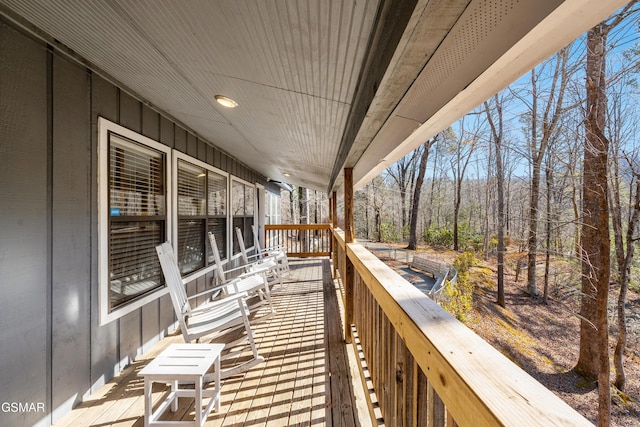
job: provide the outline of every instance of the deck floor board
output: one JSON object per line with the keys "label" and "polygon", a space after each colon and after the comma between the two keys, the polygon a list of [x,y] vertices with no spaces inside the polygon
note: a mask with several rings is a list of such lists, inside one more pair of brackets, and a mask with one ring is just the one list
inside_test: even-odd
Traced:
{"label": "deck floor board", "polygon": [[[252,324],[259,352],[267,360],[245,373],[226,379],[222,384],[221,411],[210,413],[206,426],[257,426],[354,425],[355,414],[345,414],[344,408],[350,408],[351,388],[346,380],[344,386],[330,382],[329,365],[336,361],[342,360],[342,356],[336,357],[336,336],[340,331],[337,301],[327,298],[326,279],[323,286],[323,275],[331,272],[327,259],[291,260],[291,272],[282,285],[276,284],[271,291],[277,314],[262,318],[269,309],[265,304],[256,312]],[[59,421],[55,426],[144,426],[143,380],[136,375],[144,366],[172,342],[182,342],[182,336],[175,334],[162,340],[121,373],[117,378],[104,386]],[[173,420],[193,420],[195,410],[192,399],[180,399],[178,412],[167,412],[162,419]],[[154,383],[153,396],[157,406],[161,396],[166,393],[167,387]],[[248,357],[249,353],[246,349],[239,357]],[[342,388],[336,397],[336,387]],[[331,350],[326,346],[333,341]],[[330,332],[326,328],[338,328]]]}

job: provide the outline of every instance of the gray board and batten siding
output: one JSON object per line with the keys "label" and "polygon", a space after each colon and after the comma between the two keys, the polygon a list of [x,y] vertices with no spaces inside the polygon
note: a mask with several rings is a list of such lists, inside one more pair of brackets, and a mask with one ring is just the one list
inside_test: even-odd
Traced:
{"label": "gray board and batten siding", "polygon": [[[250,182],[256,182],[271,187],[264,178],[199,138],[191,132],[86,67],[0,17],[0,403],[37,403],[36,410],[24,412],[0,411],[0,426],[49,425],[114,376],[134,359],[172,330],[175,320],[169,296],[164,296],[106,325],[99,326],[98,278],[97,117],[103,117]],[[189,294],[204,290],[211,278],[211,273],[195,280],[187,286]]]}

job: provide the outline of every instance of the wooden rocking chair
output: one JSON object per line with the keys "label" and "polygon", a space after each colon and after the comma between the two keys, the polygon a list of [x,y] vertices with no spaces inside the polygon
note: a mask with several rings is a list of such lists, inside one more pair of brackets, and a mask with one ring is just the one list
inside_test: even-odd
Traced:
{"label": "wooden rocking chair", "polygon": [[[216,292],[220,292],[219,286],[188,298],[186,292],[172,248],[169,243],[164,243],[156,247],[157,253],[183,337],[186,343],[190,343],[206,336],[212,341],[220,340],[223,336],[237,329],[244,328],[246,332],[243,336],[231,342],[225,343],[225,349],[229,349],[246,340],[251,348],[252,358],[235,366],[221,370],[220,375],[221,379],[244,372],[263,361],[263,357],[258,354],[248,317],[249,310],[245,301],[248,293],[237,291],[228,297],[210,301],[196,308],[191,307],[189,300]],[[237,356],[239,350],[224,354],[222,360]],[[236,284],[241,286],[241,279]],[[207,377],[205,381],[212,380]]]}

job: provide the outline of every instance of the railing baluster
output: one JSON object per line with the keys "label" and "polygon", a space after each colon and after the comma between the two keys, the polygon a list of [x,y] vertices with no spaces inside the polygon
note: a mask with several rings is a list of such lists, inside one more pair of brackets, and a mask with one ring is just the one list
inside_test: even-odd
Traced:
{"label": "railing baluster", "polygon": [[428,414],[429,420],[428,425],[435,427],[445,427],[445,410],[443,402],[433,388],[430,380],[427,387],[428,397]]}
{"label": "railing baluster", "polygon": [[404,374],[405,368],[404,366],[405,348],[399,335],[394,330],[393,339],[394,337],[395,357],[394,370],[395,380],[394,384],[395,386],[394,407],[394,411],[398,425],[403,425],[405,417],[404,416],[404,405],[405,381]]}
{"label": "railing baluster", "polygon": [[[265,227],[265,240],[268,244],[265,246],[272,246],[278,244],[283,246],[289,256],[296,257],[330,256],[331,240],[333,237],[329,224],[267,224]],[[277,237],[277,242],[273,240]]]}
{"label": "railing baluster", "polygon": [[[265,225],[265,242],[282,244],[290,256],[330,256],[334,265],[334,278],[340,280],[342,300],[345,304],[345,286],[347,262],[352,263],[354,304],[352,317],[360,353],[364,357],[370,383],[364,387],[373,387],[386,426],[426,426],[440,427],[508,425],[591,425],[587,420],[534,380],[469,330],[357,243],[350,243],[348,254],[343,232],[331,229],[329,224],[297,224],[293,225]],[[370,413],[374,406],[369,399]]]}
{"label": "railing baluster", "polygon": [[428,381],[424,372],[420,369],[416,362],[417,378],[417,385],[415,394],[416,416],[416,426],[428,426],[428,412],[429,414],[428,405]]}

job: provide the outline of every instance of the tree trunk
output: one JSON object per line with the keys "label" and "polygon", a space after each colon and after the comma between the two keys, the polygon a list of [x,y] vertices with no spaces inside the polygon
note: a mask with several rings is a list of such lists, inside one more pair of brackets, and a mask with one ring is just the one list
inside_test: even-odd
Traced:
{"label": "tree trunk", "polygon": [[414,250],[417,248],[417,221],[421,190],[423,184],[430,148],[437,139],[437,135],[432,139],[424,143],[423,146],[423,151],[420,160],[418,175],[416,179],[410,218],[409,239],[409,243],[407,249]]}
{"label": "tree trunk", "polygon": [[[568,79],[567,62],[569,47],[565,47],[555,55],[555,67],[549,91],[549,97],[539,122],[537,115],[538,96],[537,87],[538,82],[534,70],[532,70],[532,112],[531,139],[530,145],[532,164],[532,171],[529,216],[528,255],[527,289],[530,295],[537,296],[538,292],[536,281],[537,248],[538,240],[538,218],[541,166],[547,150],[556,138],[556,130],[563,111],[563,101]],[[541,134],[538,142],[538,129],[540,125]]]}
{"label": "tree trunk", "polygon": [[618,331],[618,338],[614,352],[615,380],[615,385],[619,390],[624,391],[626,386],[626,376],[623,362],[626,345],[627,336],[626,315],[626,303],[628,287],[630,279],[630,274],[631,264],[634,256],[635,244],[634,236],[640,220],[640,176],[636,172],[635,177],[635,196],[633,208],[628,223],[625,241],[626,245],[626,255],[624,252],[624,246],[622,242],[621,212],[619,201],[619,191],[615,192],[614,197],[617,201],[615,212],[616,219],[614,223],[619,221],[619,226],[614,226],[618,265],[618,270],[620,286],[620,291],[617,303]]}
{"label": "tree trunk", "polygon": [[[494,158],[493,148],[494,144],[489,144],[489,147],[487,159],[487,175],[485,189],[485,208],[484,219],[483,242],[482,252],[484,260],[487,260],[489,256],[489,252],[491,232],[489,218],[490,220],[490,207],[493,201],[492,199],[491,174],[493,167],[493,156]],[[485,110],[487,108],[485,104]]]}
{"label": "tree trunk", "polygon": [[536,272],[537,256],[537,216],[538,204],[540,165],[539,166],[540,155],[537,148],[538,143],[537,138],[538,125],[537,118],[537,103],[538,99],[535,69],[531,71],[532,94],[531,137],[530,147],[533,165],[531,182],[529,208],[529,225],[527,243],[528,250],[527,275],[527,292],[533,296],[537,296]]}
{"label": "tree trunk", "polygon": [[579,199],[579,191],[580,185],[577,181],[577,166],[578,158],[577,147],[569,153],[569,171],[571,183],[571,201],[572,207],[574,228],[573,245],[573,251],[577,259],[580,259],[581,250],[580,249],[580,232],[581,228],[578,224],[580,223],[580,211],[578,199]]}
{"label": "tree trunk", "polygon": [[547,190],[546,201],[546,241],[545,264],[544,281],[543,300],[545,304],[548,304],[549,284],[549,278],[551,257],[550,256],[551,252],[552,216],[552,196],[551,198],[553,183],[553,171],[549,160],[547,162],[547,166],[545,172]]}
{"label": "tree trunk", "polygon": [[438,151],[440,150],[435,150],[435,158],[431,183],[430,194],[429,192],[428,210],[428,214],[427,229],[431,228],[433,220],[433,206],[435,190],[436,178],[436,174],[438,163]]}
{"label": "tree trunk", "polygon": [[527,292],[532,296],[537,296],[538,294],[536,279],[537,251],[537,241],[538,205],[540,168],[538,164],[534,164],[534,170],[532,179],[530,200],[529,219],[528,248]]}
{"label": "tree trunk", "polygon": [[504,239],[505,217],[504,188],[504,174],[501,150],[503,132],[502,121],[502,104],[497,94],[494,98],[496,104],[495,109],[497,121],[497,126],[492,117],[488,102],[485,102],[485,109],[492,133],[492,137],[495,149],[498,213],[497,238],[497,303],[502,307],[506,307],[504,289],[504,254],[505,250]]}
{"label": "tree trunk", "polygon": [[[364,207],[365,223],[365,239],[369,241],[370,235],[369,212],[369,203],[366,203],[368,204]],[[370,184],[367,184],[367,201],[369,197],[370,188]]]}
{"label": "tree trunk", "polygon": [[587,116],[585,120],[586,138],[584,157],[583,206],[583,223],[581,237],[582,261],[582,297],[579,359],[574,370],[587,378],[597,378],[599,395],[599,426],[608,426],[610,422],[610,400],[607,305],[610,276],[610,257],[609,216],[607,195],[608,187],[608,141],[603,132],[607,107],[605,72],[605,57],[608,26],[602,23],[589,30],[587,38],[586,89],[587,96],[586,103]]}
{"label": "tree trunk", "polygon": [[459,248],[459,226],[458,224],[459,216],[462,180],[460,179],[456,181],[454,201],[453,230],[453,250],[458,252]]}
{"label": "tree trunk", "polygon": [[506,306],[505,300],[504,283],[504,258],[505,248],[504,239],[505,217],[504,212],[505,208],[504,195],[504,174],[501,155],[501,141],[496,141],[496,156],[497,178],[498,213],[497,241],[497,303],[502,307]]}
{"label": "tree trunk", "polygon": [[398,186],[399,190],[400,200],[401,231],[403,240],[406,236],[408,220],[407,209],[407,195],[410,191],[415,174],[416,150],[400,159],[393,165],[387,169],[388,174],[392,177]]}

